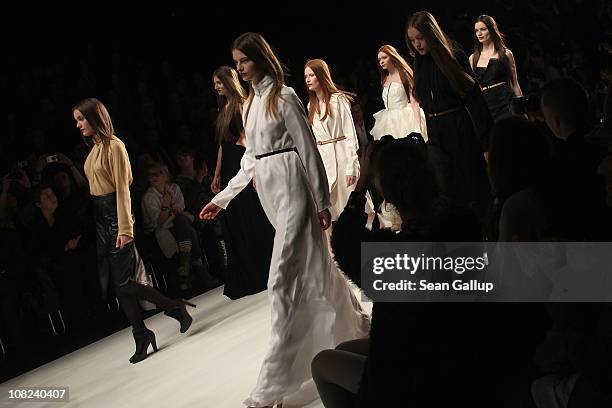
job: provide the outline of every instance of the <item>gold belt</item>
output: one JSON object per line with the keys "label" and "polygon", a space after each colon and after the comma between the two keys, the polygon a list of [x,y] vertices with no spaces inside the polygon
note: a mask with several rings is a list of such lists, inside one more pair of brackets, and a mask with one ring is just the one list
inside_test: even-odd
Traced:
{"label": "gold belt", "polygon": [[316,144],[319,145],[324,145],[326,144],[338,142],[346,139],[348,137],[344,136],[342,136],[337,138],[321,141],[316,141]]}
{"label": "gold belt", "polygon": [[483,87],[481,89],[484,91],[495,88],[502,85],[506,84],[506,82],[500,82],[495,84]]}

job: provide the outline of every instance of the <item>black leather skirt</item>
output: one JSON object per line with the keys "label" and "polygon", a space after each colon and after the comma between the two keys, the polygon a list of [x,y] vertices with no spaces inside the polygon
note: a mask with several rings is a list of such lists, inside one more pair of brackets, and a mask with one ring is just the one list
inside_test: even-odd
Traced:
{"label": "black leather skirt", "polygon": [[116,243],[118,232],[118,224],[116,194],[112,193],[104,196],[93,196],[93,208],[96,226],[97,258],[101,292],[103,299],[107,298],[111,282],[118,295],[121,288],[136,280],[139,273],[144,267],[135,247],[134,240],[120,249],[116,248]]}

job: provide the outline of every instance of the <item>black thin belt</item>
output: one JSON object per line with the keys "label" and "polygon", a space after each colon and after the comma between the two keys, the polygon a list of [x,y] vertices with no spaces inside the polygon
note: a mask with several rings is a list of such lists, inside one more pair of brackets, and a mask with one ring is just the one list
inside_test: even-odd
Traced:
{"label": "black thin belt", "polygon": [[258,160],[267,157],[275,155],[294,151],[295,152],[297,153],[297,148],[295,147],[291,147],[293,148],[287,148],[262,154],[254,156]]}

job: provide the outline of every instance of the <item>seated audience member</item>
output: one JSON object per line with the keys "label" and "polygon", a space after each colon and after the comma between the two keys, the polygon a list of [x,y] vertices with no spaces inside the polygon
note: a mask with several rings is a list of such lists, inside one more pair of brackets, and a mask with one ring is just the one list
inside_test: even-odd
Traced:
{"label": "seated audience member", "polygon": [[52,188],[44,184],[39,184],[32,189],[32,200],[36,208],[31,219],[27,225],[29,234],[28,247],[30,266],[35,273],[49,276],[57,289],[62,307],[66,311],[68,322],[79,322],[87,316],[89,306],[86,297],[86,281],[87,263],[86,254],[80,243],[82,232],[78,220],[69,213],[58,211],[58,200]]}
{"label": "seated audience member", "polygon": [[194,216],[193,226],[200,235],[202,243],[202,250],[206,257],[212,274],[217,277],[223,276],[221,254],[224,248],[219,230],[218,220],[202,220],[197,217],[201,208],[208,204],[214,195],[211,190],[212,178],[208,171],[207,163],[202,159],[200,168],[196,170],[196,154],[193,149],[186,147],[182,147],[176,152],[176,157],[179,173],[175,179],[183,194],[185,202],[185,211]]}
{"label": "seated audience member", "polygon": [[150,186],[144,195],[142,201],[142,210],[145,233],[154,234],[156,241],[166,258],[170,259],[178,253],[179,266],[177,270],[179,289],[186,290],[191,287],[190,274],[191,270],[205,285],[215,285],[215,280],[209,274],[202,261],[199,239],[196,232],[191,225],[193,218],[191,214],[185,212],[184,198],[178,185],[170,182],[168,170],[164,164],[156,163],[149,168],[149,178]]}
{"label": "seated audience member", "polygon": [[0,249],[0,334],[3,340],[7,359],[12,359],[24,361],[31,356],[24,342],[23,318],[20,305],[25,287],[29,284],[26,265],[27,255],[25,248],[26,237],[24,229],[17,215],[18,211],[15,197],[10,192],[13,181],[8,173],[2,177],[0,196]]}
{"label": "seated audience member", "polygon": [[206,182],[210,179],[206,164],[203,160],[201,169],[195,169],[195,150],[188,148],[182,148],[177,151],[176,156],[179,172],[175,179],[183,194],[185,202],[185,211],[192,215],[198,221],[198,216],[200,209],[209,202],[214,195],[210,189],[210,182]]}

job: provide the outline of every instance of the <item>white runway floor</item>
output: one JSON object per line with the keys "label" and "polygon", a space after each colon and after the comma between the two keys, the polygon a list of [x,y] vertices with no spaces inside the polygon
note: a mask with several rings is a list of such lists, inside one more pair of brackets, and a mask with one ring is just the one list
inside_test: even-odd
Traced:
{"label": "white runway floor", "polygon": [[[222,296],[222,286],[193,299],[197,309],[188,308],[195,321],[187,333],[179,334],[177,321],[160,313],[146,320],[147,326],[155,332],[159,351],[138,364],[132,365],[127,361],[135,349],[130,327],[32,371],[1,384],[0,388],[68,386],[70,398],[69,402],[23,403],[0,402],[0,407],[115,407],[119,408],[156,407],[172,408],[189,407],[239,408],[255,384],[267,346],[270,327],[270,311],[266,292],[234,301]],[[303,389],[285,402],[285,407],[323,408],[311,380]],[[364,304],[369,311],[372,304]]]}

